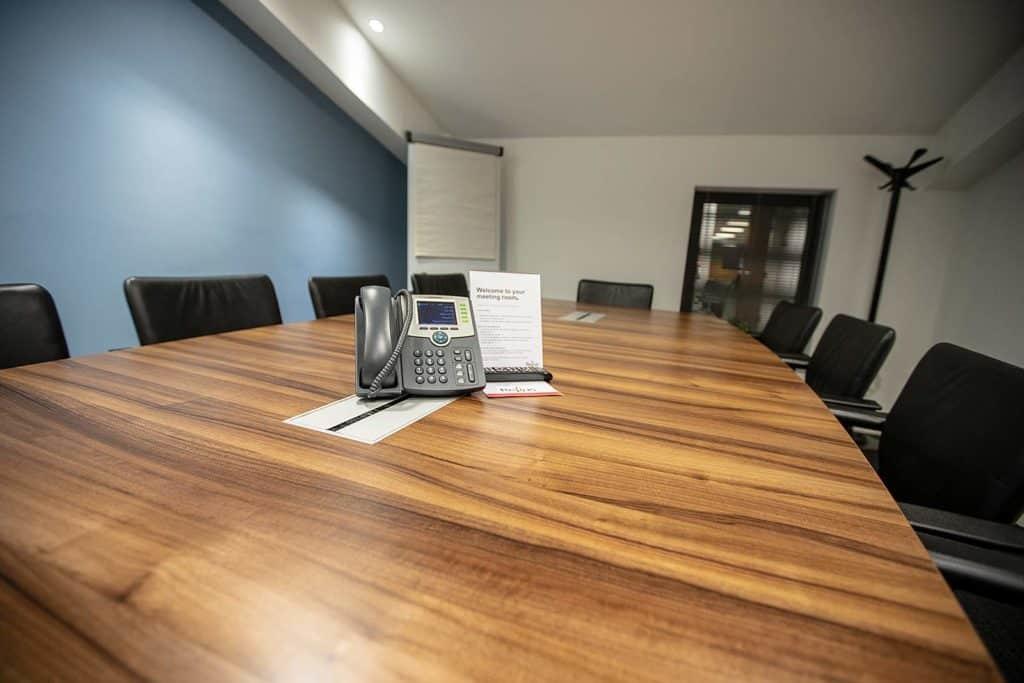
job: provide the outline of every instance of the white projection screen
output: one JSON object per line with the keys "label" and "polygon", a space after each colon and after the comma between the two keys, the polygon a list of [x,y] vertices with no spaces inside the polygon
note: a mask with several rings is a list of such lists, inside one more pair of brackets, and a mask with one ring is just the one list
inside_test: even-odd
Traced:
{"label": "white projection screen", "polygon": [[501,157],[495,154],[413,141],[409,146],[408,165],[408,201],[411,256],[415,259],[454,259],[480,261],[498,261],[499,255]]}

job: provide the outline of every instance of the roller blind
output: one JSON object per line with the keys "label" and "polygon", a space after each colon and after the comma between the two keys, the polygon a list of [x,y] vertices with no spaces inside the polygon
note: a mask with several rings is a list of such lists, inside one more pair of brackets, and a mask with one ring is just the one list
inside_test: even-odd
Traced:
{"label": "roller blind", "polygon": [[409,202],[411,229],[415,257],[425,257],[494,260],[498,259],[500,207],[500,157],[490,154],[420,143],[409,145]]}

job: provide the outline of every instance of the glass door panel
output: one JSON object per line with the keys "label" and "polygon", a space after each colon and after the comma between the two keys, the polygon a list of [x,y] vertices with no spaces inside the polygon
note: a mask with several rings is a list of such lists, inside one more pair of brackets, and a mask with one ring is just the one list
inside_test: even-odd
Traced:
{"label": "glass door panel", "polygon": [[810,291],[824,198],[818,195],[745,194],[698,192],[695,198],[694,216],[687,262],[682,310],[711,312],[751,332],[760,332],[775,306],[782,299],[806,304]]}

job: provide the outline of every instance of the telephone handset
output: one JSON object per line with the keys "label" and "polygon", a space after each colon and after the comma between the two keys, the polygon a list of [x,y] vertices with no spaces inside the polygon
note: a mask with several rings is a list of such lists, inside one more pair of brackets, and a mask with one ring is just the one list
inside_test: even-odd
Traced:
{"label": "telephone handset", "polygon": [[415,295],[401,289],[393,299],[390,289],[382,286],[364,286],[355,301],[356,349],[356,395],[368,398],[383,398],[404,395],[442,396],[466,393],[484,388],[485,378],[471,302],[466,297],[435,295]]}

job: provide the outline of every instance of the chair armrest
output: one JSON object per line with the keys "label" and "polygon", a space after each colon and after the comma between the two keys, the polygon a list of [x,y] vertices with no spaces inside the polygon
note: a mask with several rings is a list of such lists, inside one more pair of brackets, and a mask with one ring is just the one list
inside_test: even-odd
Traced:
{"label": "chair armrest", "polygon": [[940,536],[919,532],[918,535],[933,560],[948,582],[954,587],[963,587],[986,594],[995,599],[1016,604],[1024,602],[1024,555],[1017,553],[982,547]]}
{"label": "chair armrest", "polygon": [[819,396],[831,410],[832,407],[847,408],[851,408],[864,411],[880,411],[882,407],[877,401],[866,399],[861,399],[849,397],[844,397],[824,394]]}
{"label": "chair armrest", "polygon": [[795,369],[806,369],[808,366],[811,358],[805,354],[779,354],[779,358],[792,368]]}
{"label": "chair armrest", "polygon": [[888,414],[880,411],[867,411],[841,407],[826,404],[834,416],[844,425],[850,427],[857,427],[879,431],[883,431]]}
{"label": "chair armrest", "polygon": [[927,507],[905,503],[899,503],[901,510],[916,531],[949,538],[971,544],[1019,553],[1024,557],[1024,528],[1014,524],[1000,523]]}

